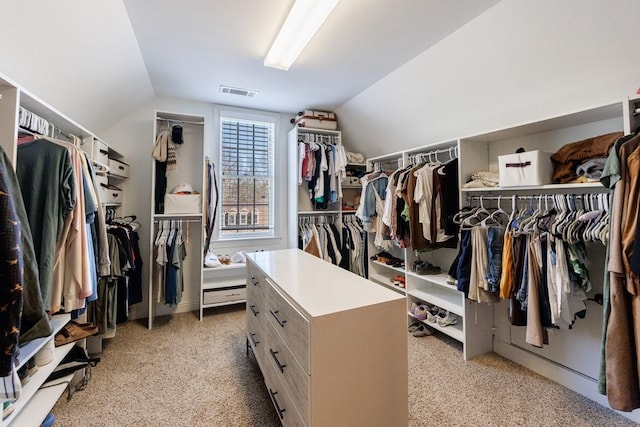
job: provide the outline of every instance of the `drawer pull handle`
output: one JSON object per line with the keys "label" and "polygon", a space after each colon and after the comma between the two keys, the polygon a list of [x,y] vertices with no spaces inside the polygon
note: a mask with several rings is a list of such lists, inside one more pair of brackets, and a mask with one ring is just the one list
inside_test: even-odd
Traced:
{"label": "drawer pull handle", "polygon": [[249,307],[254,316],[257,316],[259,313],[259,311],[256,311],[255,308],[257,306],[253,305],[250,305]]}
{"label": "drawer pull handle", "polygon": [[120,170],[124,170],[125,168],[122,166],[118,166],[119,171]]}
{"label": "drawer pull handle", "polygon": [[260,342],[255,339],[255,335],[257,335],[254,333],[250,333],[249,335],[254,346],[257,346]]}
{"label": "drawer pull handle", "polygon": [[270,388],[269,387],[269,392],[271,399],[275,406],[278,413],[278,415],[281,420],[284,419],[283,414],[286,410],[285,408],[281,409],[277,401],[275,396],[279,393],[275,391],[274,391]]}
{"label": "drawer pull handle", "polygon": [[284,327],[286,322],[286,320],[280,320],[277,315],[279,312],[280,311],[276,311],[270,310],[270,311],[272,315],[281,327]]}
{"label": "drawer pull handle", "polygon": [[103,149],[101,149],[99,150],[100,154],[107,155],[108,155],[108,151]]}
{"label": "drawer pull handle", "polygon": [[281,364],[281,363],[277,357],[278,352],[277,351],[273,351],[273,349],[270,349],[270,352],[272,357],[276,363],[281,373],[284,373],[284,368],[288,365],[284,364]]}
{"label": "drawer pull handle", "polygon": [[260,283],[259,282],[254,276],[251,276],[250,279],[251,283],[255,286],[256,286]]}

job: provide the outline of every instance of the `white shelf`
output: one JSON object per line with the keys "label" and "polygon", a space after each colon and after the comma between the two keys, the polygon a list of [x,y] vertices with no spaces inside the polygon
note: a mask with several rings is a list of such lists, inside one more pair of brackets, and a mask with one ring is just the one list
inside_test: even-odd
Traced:
{"label": "white shelf", "polygon": [[369,276],[369,280],[374,282],[374,283],[378,284],[395,291],[403,295],[405,294],[405,289],[393,284],[393,282],[391,282],[389,277],[380,274],[370,273]]}
{"label": "white shelf", "polygon": [[362,185],[350,184],[344,184],[340,187],[343,189],[362,189]]}
{"label": "white shelf", "polygon": [[590,182],[592,183],[572,184],[551,184],[536,186],[503,187],[468,188],[461,188],[461,193],[481,193],[496,192],[503,193],[514,192],[516,193],[524,190],[529,191],[547,191],[568,190],[572,191],[587,190],[593,193],[593,190],[610,191],[610,190],[606,188],[599,182]]}
{"label": "white shelf", "polygon": [[444,273],[424,275],[420,275],[414,272],[409,271],[405,274],[414,278],[433,284],[441,286],[452,291],[458,292],[457,288],[453,285],[449,284],[447,281],[448,277],[448,273]]}
{"label": "white shelf", "polygon": [[[463,327],[462,323],[463,319],[459,317],[456,324],[444,327],[434,323],[418,319],[417,320],[432,328],[445,334],[463,343],[464,343],[464,336]],[[409,316],[415,319],[409,312],[408,314]]]}
{"label": "white shelf", "polygon": [[245,269],[247,264],[243,263],[233,263],[226,265],[222,264],[221,266],[217,267],[203,267],[203,271],[206,272],[224,271],[235,270]]}
{"label": "white shelf", "polygon": [[465,316],[464,315],[463,295],[456,289],[455,293],[441,288],[437,286],[430,286],[428,291],[420,289],[415,289],[407,290],[407,294],[422,301],[435,305],[445,310],[452,312],[461,317]]}
{"label": "white shelf", "polygon": [[191,213],[173,213],[171,214],[153,214],[153,218],[156,219],[165,219],[186,218],[202,218],[203,215],[200,213],[195,214]]}
{"label": "white shelf", "polygon": [[31,400],[24,407],[21,412],[12,419],[11,424],[17,426],[37,426],[41,424],[49,413],[59,398],[64,392],[75,374],[70,374],[62,377],[46,387],[39,389]]}
{"label": "white shelf", "polygon": [[58,315],[52,316],[51,321],[53,332],[51,336],[38,338],[29,342],[19,349],[19,354],[18,358],[19,362],[16,368],[18,370],[30,359],[51,339],[70,321],[70,314],[60,314]]}
{"label": "white shelf", "polygon": [[[40,422],[36,423],[31,422],[27,423],[17,423],[14,425],[39,425],[46,415],[55,404],[55,400],[48,406],[49,389],[43,389],[44,393],[40,394],[40,387],[46,380],[77,342],[72,342],[55,348],[52,361],[46,365],[38,367],[38,371],[34,375],[30,377],[29,381],[22,389],[21,396],[14,404],[14,412],[4,421],[10,425],[14,419],[20,417],[20,421],[24,418],[32,419],[30,411],[24,411],[26,413],[22,414],[25,408],[43,408],[46,412]],[[63,387],[61,392],[56,396],[56,401],[64,389]],[[41,401],[40,397],[47,398],[47,401]]]}
{"label": "white shelf", "polygon": [[381,267],[396,271],[404,275],[405,273],[405,268],[399,267],[395,267],[391,265],[388,265],[378,261],[374,260],[372,262],[373,264],[381,266]]}

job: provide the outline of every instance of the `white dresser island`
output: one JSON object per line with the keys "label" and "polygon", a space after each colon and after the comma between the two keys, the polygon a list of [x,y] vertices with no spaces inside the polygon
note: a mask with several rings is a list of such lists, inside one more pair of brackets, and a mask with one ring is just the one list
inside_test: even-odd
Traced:
{"label": "white dresser island", "polygon": [[408,366],[405,298],[392,290],[373,285],[365,279],[297,249],[247,254],[247,340],[262,371],[267,390],[284,426],[406,426],[408,422]]}

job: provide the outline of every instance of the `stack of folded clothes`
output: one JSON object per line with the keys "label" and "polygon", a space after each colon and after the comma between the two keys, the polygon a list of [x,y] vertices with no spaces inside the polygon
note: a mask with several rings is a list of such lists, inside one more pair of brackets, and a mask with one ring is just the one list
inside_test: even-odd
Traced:
{"label": "stack of folded clothes", "polygon": [[623,136],[623,132],[614,132],[563,145],[556,153],[550,157],[554,164],[554,170],[552,179],[554,183],[575,183],[594,182],[599,180],[611,148],[619,138]]}
{"label": "stack of folded clothes", "polygon": [[497,187],[499,183],[499,174],[493,172],[487,171],[477,171],[471,175],[470,181],[462,185],[465,188],[478,188],[493,187]]}

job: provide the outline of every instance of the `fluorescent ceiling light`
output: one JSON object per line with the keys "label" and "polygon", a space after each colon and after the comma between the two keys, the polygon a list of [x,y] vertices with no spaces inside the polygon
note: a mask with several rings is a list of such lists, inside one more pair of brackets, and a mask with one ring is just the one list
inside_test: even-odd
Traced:
{"label": "fluorescent ceiling light", "polygon": [[272,45],[264,61],[265,66],[276,68],[284,70],[288,70],[334,8],[339,0],[296,0],[273,44]]}

